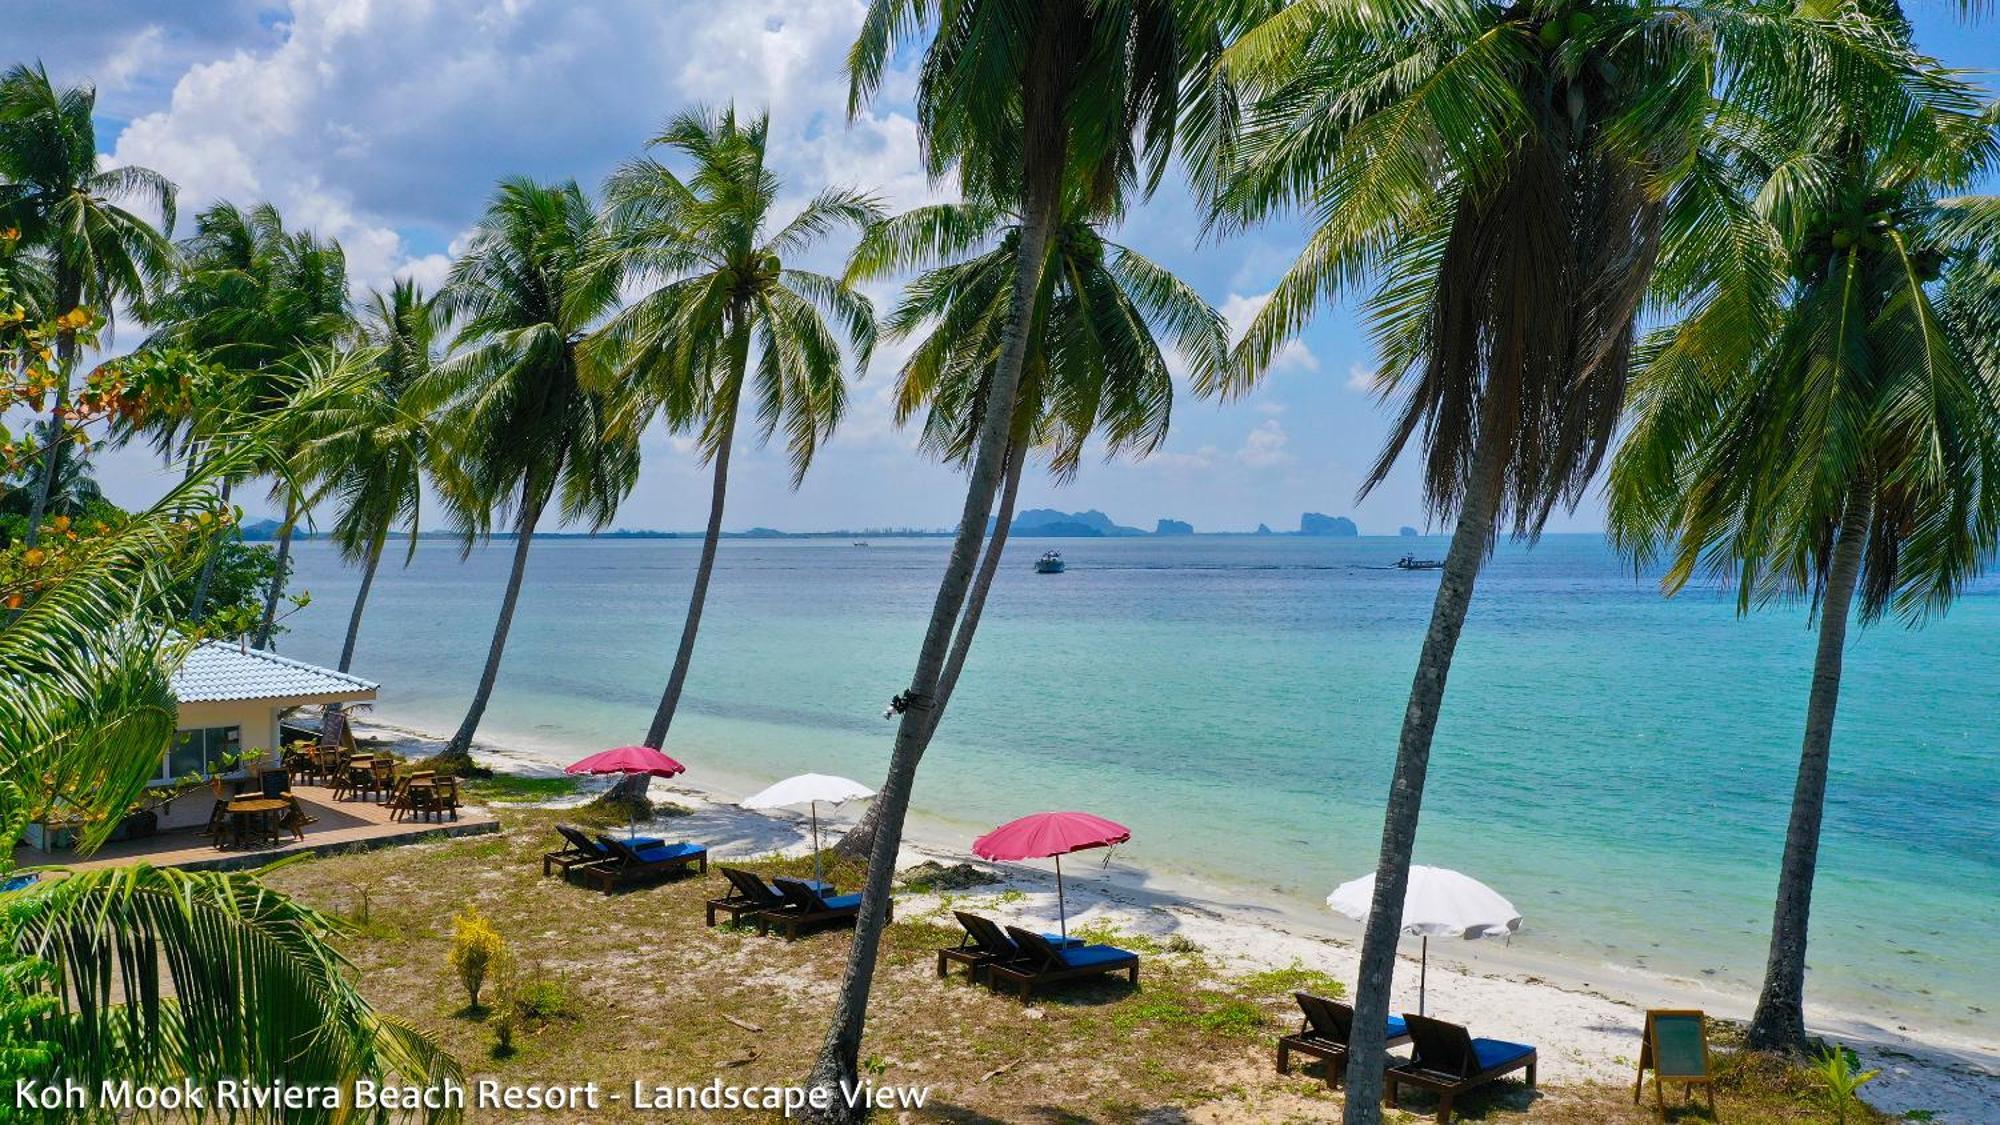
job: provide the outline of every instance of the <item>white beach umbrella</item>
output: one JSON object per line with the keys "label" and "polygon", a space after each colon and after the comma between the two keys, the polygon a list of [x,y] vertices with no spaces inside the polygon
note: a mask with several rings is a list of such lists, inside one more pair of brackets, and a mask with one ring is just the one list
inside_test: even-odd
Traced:
{"label": "white beach umbrella", "polygon": [[836,807],[846,801],[871,798],[876,793],[858,782],[842,777],[812,773],[806,773],[785,779],[743,800],[742,807],[753,809],[810,808],[812,822],[815,880],[820,880],[821,866],[817,805],[822,802]]}
{"label": "white beach umbrella", "polygon": [[[1428,940],[1431,936],[1473,939],[1506,936],[1518,929],[1523,917],[1506,898],[1479,881],[1454,870],[1424,865],[1410,866],[1400,932],[1423,938],[1419,1012],[1423,1014],[1427,981]],[[1332,909],[1357,921],[1365,921],[1372,909],[1375,876],[1371,874],[1340,885],[1326,900]]]}

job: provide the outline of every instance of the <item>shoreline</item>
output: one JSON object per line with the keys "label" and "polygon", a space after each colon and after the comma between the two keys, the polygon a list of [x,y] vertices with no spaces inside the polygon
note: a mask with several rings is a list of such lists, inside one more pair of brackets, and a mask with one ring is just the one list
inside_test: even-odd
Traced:
{"label": "shoreline", "polygon": [[[1603,964],[1595,968],[1495,941],[1433,943],[1427,1005],[1432,1014],[1469,1024],[1477,1034],[1534,1042],[1542,1050],[1544,1072],[1552,1081],[1629,1083],[1646,1007],[1699,1007],[1718,1019],[1745,1020],[1755,1000],[1702,982]],[[1123,862],[1113,853],[1101,864],[1077,864],[1064,874],[1071,921],[1162,939],[1179,935],[1205,948],[1234,974],[1305,964],[1351,980],[1361,926],[1329,912],[1307,910],[1284,896]],[[1887,1113],[1930,1110],[1942,1121],[1981,1121],[2000,1100],[2000,1048],[1953,1034],[1808,1007],[1811,1030],[1849,1045],[1881,1076],[1862,1091],[1869,1102]],[[804,854],[811,846],[804,818],[743,810],[733,803],[771,780],[704,767],[702,781],[656,780],[652,792],[696,811],[660,825],[675,832],[732,841],[720,851],[734,855]],[[1053,927],[1056,920],[1052,867],[984,861],[971,856],[965,826],[913,809],[906,826],[898,869],[929,860],[944,864],[967,863],[998,873],[1003,882],[954,894],[951,900],[1017,921]],[[534,747],[508,742],[478,743],[476,756],[497,772],[531,776],[560,776],[548,754],[581,752],[553,741]],[[355,732],[389,738],[401,753],[422,755],[446,740],[431,731],[357,716]],[[1397,1003],[1414,1007],[1404,995],[1419,968],[1415,942],[1399,950]],[[944,905],[936,895],[901,895],[913,915]],[[834,821],[836,833],[853,822],[849,812]]]}

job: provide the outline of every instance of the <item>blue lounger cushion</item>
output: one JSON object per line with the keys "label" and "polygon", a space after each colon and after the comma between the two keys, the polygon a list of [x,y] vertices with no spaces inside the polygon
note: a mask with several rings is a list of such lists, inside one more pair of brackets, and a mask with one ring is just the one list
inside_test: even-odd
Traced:
{"label": "blue lounger cushion", "polygon": [[1386,1023],[1386,1038],[1396,1038],[1408,1034],[1407,1024],[1404,1019],[1398,1016],[1388,1016]]}
{"label": "blue lounger cushion", "polygon": [[1473,1038],[1472,1044],[1477,1062],[1481,1070],[1489,1070],[1534,1053],[1535,1048],[1527,1045],[1485,1038]]}
{"label": "blue lounger cushion", "polygon": [[699,854],[707,849],[700,845],[689,843],[680,843],[671,845],[663,845],[635,850],[642,861],[649,862],[656,862]]}
{"label": "blue lounger cushion", "polygon": [[1065,965],[1070,968],[1082,968],[1117,964],[1138,959],[1136,954],[1113,946],[1103,945],[1085,945],[1087,946],[1063,948],[1058,951]]}
{"label": "blue lounger cushion", "polygon": [[1081,938],[1066,938],[1058,933],[1041,933],[1040,936],[1051,945],[1059,949],[1080,947],[1085,944]]}
{"label": "blue lounger cushion", "polygon": [[843,910],[858,907],[862,899],[861,893],[851,893],[849,894],[821,898],[824,905],[831,910]]}

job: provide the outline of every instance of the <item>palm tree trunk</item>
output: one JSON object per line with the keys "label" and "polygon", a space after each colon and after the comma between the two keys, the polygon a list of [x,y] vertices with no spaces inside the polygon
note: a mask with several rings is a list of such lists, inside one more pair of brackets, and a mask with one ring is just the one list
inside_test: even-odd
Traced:
{"label": "palm tree trunk", "polygon": [[1474,467],[1447,556],[1406,709],[1385,816],[1373,897],[1360,953],[1346,1079],[1344,1125],[1377,1125],[1381,1118],[1385,1032],[1402,913],[1431,746],[1455,649],[1473,596],[1476,579],[1490,550],[1511,436],[1498,421],[1507,414],[1492,409],[1490,400],[1479,414],[1482,425]]}
{"label": "palm tree trunk", "polygon": [[255,647],[262,649],[270,649],[278,605],[285,587],[289,569],[292,540],[298,514],[296,497],[288,495],[284,521],[279,530],[277,554],[273,573],[266,591],[264,610]]}
{"label": "palm tree trunk", "polygon": [[385,546],[385,537],[378,537],[371,545],[363,566],[361,580],[351,613],[337,670],[344,673],[350,670],[365,607]]}
{"label": "palm tree trunk", "polygon": [[[1015,507],[1026,454],[1025,444],[1016,442],[1011,450],[994,531],[989,539],[941,677],[933,717],[933,726],[939,722],[961,672],[982,614],[986,598],[1002,558]],[[880,802],[871,802],[856,826],[834,846],[834,854],[853,859],[863,858],[870,853],[879,819]]]}
{"label": "palm tree trunk", "polygon": [[808,1080],[810,1086],[830,1092],[827,1109],[805,1114],[810,1121],[847,1123],[863,1119],[866,1111],[846,1103],[840,1091],[855,1085],[867,1006],[916,767],[935,729],[934,713],[944,662],[971,579],[1001,476],[1039,286],[1059,210],[1060,178],[1069,150],[1061,111],[1064,77],[1074,71],[1065,58],[1080,38],[1069,25],[1076,9],[1065,4],[1037,24],[1024,84],[1025,209],[1007,328],[971,465],[965,503],[904,704],[886,780],[875,801],[880,811],[846,970],[830,1025]]}
{"label": "palm tree trunk", "polygon": [[737,423],[736,410],[747,364],[749,331],[739,330],[739,339],[733,342],[731,393],[713,459],[711,503],[703,546],[671,674],[643,744],[656,750],[662,747],[676,711],[688,674],[718,548],[724,514],[733,435]]}
{"label": "palm tree trunk", "polygon": [[[189,612],[189,623],[198,626],[201,622],[217,559],[225,540],[218,536],[204,557]],[[225,479],[220,488],[220,499],[225,509],[229,506],[233,483]],[[226,529],[222,534],[227,535]]]}
{"label": "palm tree trunk", "polygon": [[531,480],[523,480],[521,506],[517,521],[517,536],[510,575],[482,674],[466,716],[441,757],[469,764],[472,741],[491,696],[518,600],[532,539],[545,498],[534,493]]}
{"label": "palm tree trunk", "polygon": [[[25,544],[32,547],[38,542],[42,523],[62,474],[69,444],[61,420],[69,405],[70,381],[77,349],[74,331],[61,331],[57,338],[58,381],[55,401],[45,426],[46,445],[40,484],[31,500],[25,537]],[[65,312],[74,307],[80,298],[72,294],[58,302]]]}
{"label": "palm tree trunk", "polygon": [[1862,566],[1872,513],[1871,497],[1865,488],[1858,488],[1849,500],[1833,551],[1820,609],[1819,629],[1800,760],[1781,865],[1765,979],[1747,1037],[1750,1048],[1803,1053],[1808,1047],[1803,1011],[1808,925],[1830,762],[1830,745],[1842,677],[1843,651],[1853,596]]}

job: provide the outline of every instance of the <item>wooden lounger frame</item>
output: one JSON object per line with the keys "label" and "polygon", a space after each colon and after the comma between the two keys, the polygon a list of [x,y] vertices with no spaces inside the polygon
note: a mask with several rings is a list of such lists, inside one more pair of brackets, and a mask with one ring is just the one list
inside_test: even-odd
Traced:
{"label": "wooden lounger frame", "polygon": [[593,864],[580,864],[573,868],[583,876],[586,882],[593,883],[605,894],[611,894],[618,886],[649,877],[682,873],[693,867],[698,867],[700,873],[705,874],[708,866],[706,849],[653,861],[642,860],[638,853],[619,840],[599,834],[596,839],[611,850],[613,858]]}
{"label": "wooden lounger frame", "polygon": [[756,873],[737,868],[719,867],[719,871],[732,886],[732,892],[705,902],[706,924],[711,927],[715,926],[718,911],[727,913],[732,924],[740,923],[745,916],[768,911],[782,911],[787,905],[783,897],[769,887]]}
{"label": "wooden lounger frame", "polygon": [[990,964],[987,968],[988,983],[997,991],[1004,983],[1018,990],[1019,997],[1025,1004],[1036,986],[1103,975],[1122,971],[1127,973],[1129,983],[1136,988],[1139,981],[1139,958],[1135,953],[1131,960],[1073,967],[1064,962],[1055,947],[1039,934],[1010,925],[1005,928],[1008,935],[1024,953],[1020,959],[1011,962]]}
{"label": "wooden lounger frame", "polygon": [[[1342,1085],[1348,1062],[1348,1043],[1352,1034],[1353,1010],[1350,1005],[1301,991],[1293,994],[1304,1016],[1300,1031],[1278,1038],[1276,1048],[1276,1071],[1281,1075],[1290,1073],[1290,1054],[1297,1053],[1318,1059],[1323,1063],[1326,1085],[1331,1089]],[[1384,1046],[1393,1047],[1410,1042],[1410,1036],[1406,1033],[1387,1038]]]}
{"label": "wooden lounger frame", "polygon": [[[835,924],[854,925],[858,920],[860,907],[830,908],[816,889],[800,881],[782,877],[774,877],[772,883],[786,902],[786,910],[757,912],[754,916],[761,934],[768,934],[772,928],[781,928],[787,941],[792,941],[809,928]],[[887,908],[887,920],[893,921],[894,902],[892,897]]]}
{"label": "wooden lounger frame", "polygon": [[[1525,1055],[1484,1070],[1478,1069],[1471,1036],[1464,1026],[1406,1013],[1404,1017],[1417,1049],[1410,1061],[1389,1068],[1385,1074],[1385,1099],[1390,1108],[1398,1108],[1399,1085],[1411,1085],[1437,1093],[1439,1101],[1435,1120],[1448,1123],[1454,1098],[1487,1085],[1513,1071],[1526,1069],[1525,1083],[1532,1088],[1536,1081],[1537,1053],[1532,1049]],[[1424,1050],[1427,1040],[1436,1057],[1426,1056]]]}

